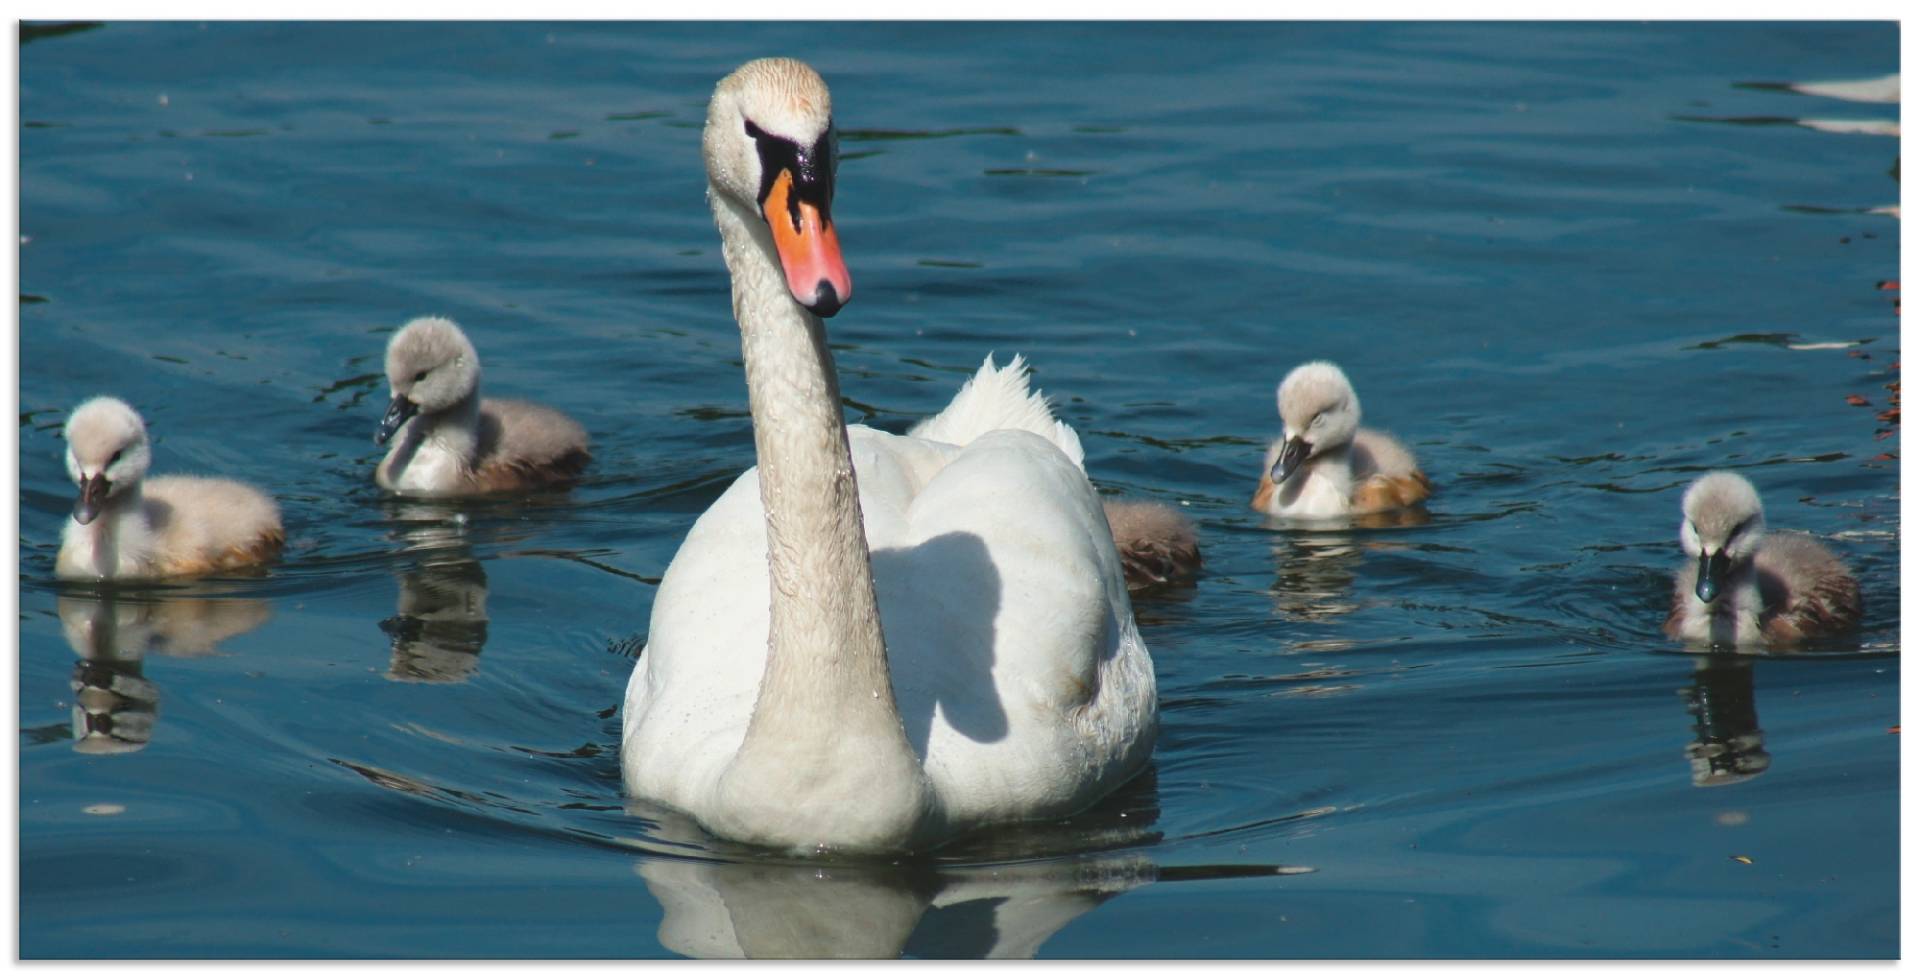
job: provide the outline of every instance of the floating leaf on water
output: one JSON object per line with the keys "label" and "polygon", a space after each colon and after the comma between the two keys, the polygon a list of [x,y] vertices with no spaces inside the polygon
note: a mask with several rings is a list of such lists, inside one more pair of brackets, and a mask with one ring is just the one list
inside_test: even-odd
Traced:
{"label": "floating leaf on water", "polygon": [[1846,396],[1847,404],[1858,407],[1869,406],[1870,402],[1865,397],[1855,394],[1850,394]]}
{"label": "floating leaf on water", "polygon": [[548,140],[563,140],[577,138],[581,133],[577,130],[560,130],[549,133]]}
{"label": "floating leaf on water", "polygon": [[1755,862],[1750,857],[1742,855],[1733,855],[1730,859],[1747,865],[1751,865]]}
{"label": "floating leaf on water", "polygon": [[50,301],[47,297],[33,294],[28,294],[22,293],[20,296],[20,303],[24,305],[46,303]]}

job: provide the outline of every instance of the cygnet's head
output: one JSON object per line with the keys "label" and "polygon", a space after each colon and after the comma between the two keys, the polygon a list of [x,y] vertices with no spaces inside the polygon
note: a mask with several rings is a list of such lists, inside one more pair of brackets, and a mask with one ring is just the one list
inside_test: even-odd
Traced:
{"label": "cygnet's head", "polygon": [[850,276],[842,258],[831,215],[838,156],[829,91],[818,73],[801,61],[784,58],[763,58],[743,65],[716,85],[702,141],[712,194],[723,194],[741,209],[765,221],[794,301],[820,317],[830,317],[848,302],[852,291]]}
{"label": "cygnet's head", "polygon": [[1325,361],[1313,361],[1298,366],[1289,373],[1277,389],[1277,401],[1284,428],[1285,443],[1270,475],[1275,484],[1283,483],[1295,473],[1305,461],[1324,452],[1337,449],[1350,443],[1358,429],[1361,413],[1359,400],[1345,374],[1335,364]]}
{"label": "cygnet's head", "polygon": [[417,412],[436,413],[454,406],[477,392],[481,371],[476,350],[460,328],[453,321],[438,317],[420,317],[408,323],[391,338],[386,353],[385,368],[393,399],[377,431],[375,443],[384,443]]}
{"label": "cygnet's head", "polygon": [[1732,568],[1749,560],[1758,548],[1766,529],[1762,503],[1754,487],[1742,476],[1726,471],[1716,471],[1699,478],[1688,489],[1683,499],[1683,519],[1680,530],[1680,541],[1687,554],[1700,560],[1695,592],[1701,601],[1711,603],[1719,595]]}
{"label": "cygnet's head", "polygon": [[69,475],[80,489],[72,514],[75,521],[84,525],[96,518],[106,503],[139,483],[148,470],[151,458],[149,442],[144,422],[131,406],[117,398],[101,396],[82,403],[70,416],[64,432],[68,444],[65,459]]}

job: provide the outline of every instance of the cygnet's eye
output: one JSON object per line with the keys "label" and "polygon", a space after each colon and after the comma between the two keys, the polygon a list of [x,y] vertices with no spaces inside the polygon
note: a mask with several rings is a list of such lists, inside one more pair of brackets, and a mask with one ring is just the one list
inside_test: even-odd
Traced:
{"label": "cygnet's eye", "polygon": [[428,373],[428,371],[423,369],[419,371],[414,375],[413,380],[417,382],[424,380]]}
{"label": "cygnet's eye", "polygon": [[124,449],[120,449],[115,451],[108,461],[106,466],[110,467],[118,462],[123,455]]}

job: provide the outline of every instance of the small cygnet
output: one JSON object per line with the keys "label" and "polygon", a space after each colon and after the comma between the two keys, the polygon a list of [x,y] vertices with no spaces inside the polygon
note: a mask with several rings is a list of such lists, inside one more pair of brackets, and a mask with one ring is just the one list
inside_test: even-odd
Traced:
{"label": "small cygnet", "polygon": [[65,429],[67,471],[80,490],[56,560],[56,574],[63,578],[104,580],[149,579],[197,576],[264,563],[278,556],[285,539],[277,506],[269,496],[246,484],[224,479],[182,476],[145,477],[152,457],[144,421],[127,403],[112,397],[97,397],[82,404],[71,414]]}
{"label": "small cygnet", "polygon": [[1162,503],[1135,500],[1103,501],[1104,510],[1121,563],[1128,592],[1137,594],[1192,581],[1201,569],[1202,557],[1193,523],[1177,509]]}
{"label": "small cygnet", "polygon": [[1277,390],[1278,407],[1285,427],[1283,438],[1272,443],[1267,452],[1260,481],[1251,503],[1254,509],[1279,517],[1322,518],[1374,513],[1412,506],[1430,496],[1432,486],[1407,449],[1386,433],[1360,427],[1360,402],[1345,374],[1333,363],[1315,360],[1291,370]]}
{"label": "small cygnet", "polygon": [[1719,471],[1702,476],[1689,487],[1683,499],[1680,543],[1692,560],[1676,573],[1671,613],[1664,627],[1669,636],[1691,643],[1737,645],[1784,644],[1850,630],[1860,622],[1861,602],[1857,582],[1832,552],[1808,533],[1767,531],[1761,500],[1749,481],[1733,472]]}
{"label": "small cygnet", "polygon": [[474,347],[454,321],[427,316],[409,322],[391,338],[384,361],[393,398],[374,439],[381,445],[394,438],[393,446],[376,470],[375,479],[382,488],[412,496],[454,496],[529,489],[568,482],[577,477],[590,460],[587,435],[581,426],[556,410],[527,402],[480,398],[480,362]]}

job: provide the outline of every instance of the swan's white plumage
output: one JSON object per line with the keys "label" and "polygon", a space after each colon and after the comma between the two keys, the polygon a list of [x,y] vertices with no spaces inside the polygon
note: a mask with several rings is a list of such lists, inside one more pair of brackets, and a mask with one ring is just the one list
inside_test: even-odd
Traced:
{"label": "swan's white plumage", "polygon": [[[848,427],[894,689],[908,734],[934,792],[930,837],[969,827],[1072,812],[1110,792],[1143,763],[1153,741],[1156,690],[1151,662],[1135,626],[1120,567],[1099,501],[1079,466],[1079,440],[1028,387],[1018,358],[1002,369],[989,360],[943,412],[900,437],[858,425]],[[745,735],[765,667],[769,621],[765,522],[756,467],[745,472],[696,522],[659,585],[646,649],[626,692],[622,765],[630,791],[700,816]],[[960,445],[918,435],[929,432],[967,441]]]}
{"label": "swan's white plumage", "polygon": [[[985,365],[918,438],[847,425],[822,316],[833,315],[852,288],[832,230],[833,131],[826,85],[809,66],[787,59],[762,59],[743,66],[716,86],[702,138],[709,197],[731,278],[758,460],[693,526],[657,590],[648,644],[630,682],[623,718],[622,775],[630,793],[682,811],[719,836],[788,850],[916,850],[984,825],[1073,813],[1118,787],[1147,761],[1157,721],[1152,666],[1134,625],[1119,560],[1100,503],[1080,466],[1079,441],[1028,388],[1023,364]],[[802,152],[826,166],[795,167]]]}
{"label": "swan's white plumage", "polygon": [[1028,430],[1054,443],[1075,465],[1084,469],[1084,452],[1074,429],[1055,419],[1048,401],[1042,393],[1029,391],[1028,368],[1022,356],[1015,354],[1005,368],[997,368],[990,353],[974,376],[964,383],[945,410],[913,426],[908,433],[912,437],[965,446],[984,433],[1004,429]]}

